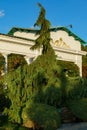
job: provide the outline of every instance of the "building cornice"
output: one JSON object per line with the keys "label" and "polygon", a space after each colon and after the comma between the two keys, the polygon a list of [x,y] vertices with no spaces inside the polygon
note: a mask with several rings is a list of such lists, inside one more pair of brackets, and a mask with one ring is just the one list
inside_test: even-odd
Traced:
{"label": "building cornice", "polygon": [[[10,42],[16,44],[24,45],[29,46],[31,47],[35,42],[35,40],[32,40],[18,37],[12,36],[1,34],[0,35],[0,41]],[[76,54],[81,55],[87,55],[87,52],[85,51],[81,51],[69,49],[58,47],[52,44],[51,44],[55,51],[61,51],[62,52],[75,54],[78,55]]]}
{"label": "building cornice", "polygon": [[24,45],[32,45],[32,42],[34,45],[35,41],[35,40],[24,38],[17,37],[15,36],[11,36],[3,34],[0,34],[0,41],[4,41],[14,43],[14,44],[18,43]]}
{"label": "building cornice", "polygon": [[8,38],[6,37],[11,38],[15,39],[14,38],[16,39],[25,40],[33,42],[35,42],[35,40],[26,38],[15,36],[10,35],[6,34],[4,34],[0,33],[0,36]]}
{"label": "building cornice", "polygon": [[54,45],[51,46],[53,47],[55,51],[58,51],[68,53],[76,55],[87,55],[87,52],[85,51],[81,51],[69,49],[61,48],[62,47],[57,47]]}
{"label": "building cornice", "polygon": [[[49,30],[50,32],[54,31],[55,32],[61,30],[67,32],[69,36],[73,36],[75,39],[76,40],[81,41],[79,42],[83,45],[87,44],[87,42],[86,42],[75,34],[66,27],[60,26],[62,27],[57,27],[59,26],[55,27],[51,27]],[[39,29],[31,28],[23,28],[13,27],[8,33],[8,35],[13,36],[15,32],[19,31],[20,32],[33,33],[35,33],[35,35],[37,31],[38,33]]]}

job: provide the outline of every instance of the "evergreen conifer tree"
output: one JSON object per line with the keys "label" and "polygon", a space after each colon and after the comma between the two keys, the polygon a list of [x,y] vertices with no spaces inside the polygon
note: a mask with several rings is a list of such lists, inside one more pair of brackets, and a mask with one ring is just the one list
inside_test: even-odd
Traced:
{"label": "evergreen conifer tree", "polygon": [[40,27],[40,30],[37,31],[36,35],[40,35],[39,36],[35,41],[35,46],[34,44],[31,48],[32,50],[36,49],[40,49],[42,46],[42,54],[46,54],[49,50],[51,48],[50,41],[51,40],[50,35],[50,29],[49,31],[50,27],[51,24],[50,23],[45,17],[46,12],[42,5],[39,3],[38,2],[38,6],[39,6],[41,10],[38,18],[35,24],[33,25],[36,26]]}
{"label": "evergreen conifer tree", "polygon": [[[10,106],[4,110],[4,114],[7,115],[9,120],[16,123],[23,124],[26,122],[25,117],[23,114],[24,109],[28,108],[29,107],[29,103],[35,104],[35,103],[39,105],[42,104],[49,105],[57,107],[61,105],[62,99],[62,93],[64,89],[65,83],[65,76],[60,66],[58,66],[54,50],[53,49],[50,44],[50,33],[49,29],[50,27],[50,23],[49,21],[45,19],[45,11],[43,7],[39,4],[38,5],[40,6],[41,10],[39,17],[36,23],[35,22],[35,26],[37,25],[41,27],[41,28],[38,32],[39,36],[36,40],[36,44],[30,49],[37,49],[42,47],[42,55],[38,56],[38,58],[28,66],[29,65],[21,66],[14,71],[11,72],[7,74],[5,78],[7,85],[6,95],[10,101]],[[32,108],[34,113],[38,115],[40,114],[35,111],[37,109],[33,108]],[[36,119],[39,116],[35,116]],[[38,123],[41,123],[39,122],[35,121]],[[41,114],[40,115],[42,118]]]}

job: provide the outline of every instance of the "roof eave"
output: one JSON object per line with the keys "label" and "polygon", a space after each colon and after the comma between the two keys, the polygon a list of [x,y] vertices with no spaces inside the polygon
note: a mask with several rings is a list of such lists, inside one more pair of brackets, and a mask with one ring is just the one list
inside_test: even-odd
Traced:
{"label": "roof eave", "polygon": [[[83,45],[86,45],[87,43],[87,42],[86,42],[79,37],[75,34],[71,32],[68,28],[62,26],[58,27],[60,26],[56,27],[54,27],[50,28],[50,31],[55,31],[62,30],[67,32],[69,36],[73,36],[75,39],[76,40],[81,41],[79,42]],[[21,28],[13,27],[8,33],[8,35],[13,36],[13,34],[17,31],[29,33],[31,32],[32,33],[37,33],[35,32],[39,31],[39,29],[29,28]]]}

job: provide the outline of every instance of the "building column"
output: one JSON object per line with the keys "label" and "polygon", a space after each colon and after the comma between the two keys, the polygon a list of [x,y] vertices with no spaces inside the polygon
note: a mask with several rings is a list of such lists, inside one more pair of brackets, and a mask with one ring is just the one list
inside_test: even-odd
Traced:
{"label": "building column", "polygon": [[77,64],[79,68],[80,74],[81,78],[82,76],[82,62],[80,60]]}
{"label": "building column", "polygon": [[76,56],[75,63],[79,68],[80,75],[82,78],[82,56]]}
{"label": "building column", "polygon": [[[7,74],[8,70],[8,54],[2,53],[2,55],[3,55],[5,60],[4,63],[4,72],[1,74],[3,75]],[[3,88],[6,89],[7,89],[7,84],[5,80],[5,79],[4,77],[4,81]]]}
{"label": "building column", "polygon": [[35,57],[25,56],[24,57],[27,62],[27,64],[31,64],[35,59]]}
{"label": "building column", "polygon": [[1,54],[3,55],[5,59],[4,66],[4,74],[7,74],[8,70],[8,54]]}

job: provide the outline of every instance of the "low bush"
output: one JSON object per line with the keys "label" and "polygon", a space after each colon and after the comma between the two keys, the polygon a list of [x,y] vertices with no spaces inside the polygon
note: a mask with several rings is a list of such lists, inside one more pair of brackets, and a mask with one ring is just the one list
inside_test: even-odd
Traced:
{"label": "low bush", "polygon": [[0,113],[2,113],[5,108],[5,107],[9,107],[9,101],[5,95],[4,88],[3,90],[4,86],[3,88],[4,85],[1,81],[0,83]]}
{"label": "low bush", "polygon": [[72,112],[74,115],[80,119],[85,120],[87,120],[87,80],[85,77],[84,79],[79,77],[75,78],[69,78],[68,82],[69,81],[67,86],[66,89],[66,103],[68,107]]}
{"label": "low bush", "polygon": [[87,63],[83,65],[82,66],[82,77],[87,78]]}
{"label": "low bush", "polygon": [[34,122],[35,122],[36,126],[36,127],[40,128],[41,127],[45,129],[43,130],[56,130],[59,126],[60,128],[61,123],[60,116],[57,109],[56,108],[45,104],[44,104],[33,103],[29,104],[29,106],[23,110],[22,116],[23,120],[23,122],[25,125],[27,121],[30,120]]}
{"label": "low bush", "polygon": [[66,76],[67,74],[70,78],[71,77],[79,76],[79,69],[77,65],[72,62],[66,61],[61,61],[59,60],[57,61],[58,65],[62,66],[66,72]]}
{"label": "low bush", "polygon": [[1,127],[0,125],[0,130],[29,130],[29,129],[24,127],[17,124],[12,124],[11,122],[8,122],[4,123]]}
{"label": "low bush", "polygon": [[70,78],[68,79],[68,83],[66,89],[66,96],[67,100],[73,100],[78,99],[87,98],[87,80],[85,77],[84,79],[79,77],[75,77],[77,78]]}
{"label": "low bush", "polygon": [[80,119],[84,120],[82,121],[87,121],[87,98],[81,98],[83,99],[76,100],[72,100],[67,102],[68,108],[72,111],[74,115]]}

